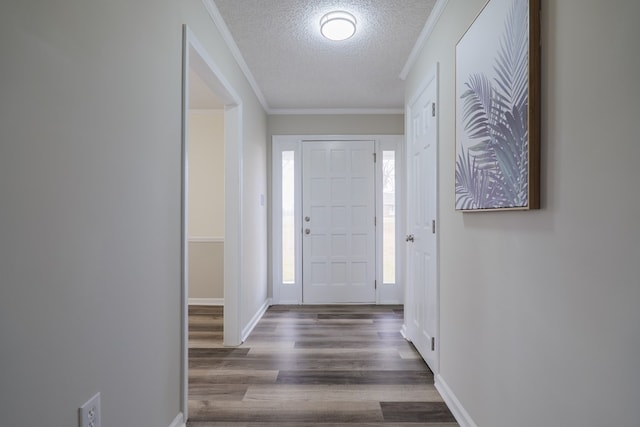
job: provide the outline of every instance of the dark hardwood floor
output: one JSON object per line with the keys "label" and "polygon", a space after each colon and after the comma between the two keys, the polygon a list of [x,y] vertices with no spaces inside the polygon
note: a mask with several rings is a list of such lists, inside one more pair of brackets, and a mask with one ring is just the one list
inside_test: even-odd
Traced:
{"label": "dark hardwood floor", "polygon": [[400,334],[403,316],[402,306],[274,306],[269,309],[244,344],[235,348],[222,347],[222,307],[191,306],[189,313],[189,427],[233,426],[238,427],[276,427],[349,426],[353,427],[384,426],[407,426],[452,427],[458,425],[434,386],[432,373],[413,348]]}

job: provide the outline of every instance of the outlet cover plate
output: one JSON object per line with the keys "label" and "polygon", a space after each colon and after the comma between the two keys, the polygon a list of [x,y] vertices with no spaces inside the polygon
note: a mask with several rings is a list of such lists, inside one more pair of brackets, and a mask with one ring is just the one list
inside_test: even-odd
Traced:
{"label": "outlet cover plate", "polygon": [[100,393],[97,393],[80,407],[78,411],[79,421],[79,427],[101,427]]}

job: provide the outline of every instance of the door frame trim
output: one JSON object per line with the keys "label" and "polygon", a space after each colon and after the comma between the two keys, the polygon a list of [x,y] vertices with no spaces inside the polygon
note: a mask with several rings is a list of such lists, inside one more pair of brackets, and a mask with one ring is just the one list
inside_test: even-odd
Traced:
{"label": "door frame trim", "polygon": [[[405,264],[403,247],[400,245],[404,223],[405,172],[404,167],[404,135],[272,135],[272,146],[271,191],[272,196],[271,217],[271,229],[272,241],[271,246],[272,272],[271,277],[273,304],[304,304],[302,294],[302,240],[301,236],[302,196],[301,174],[302,152],[302,142],[307,141],[373,141],[376,153],[395,145],[401,158],[396,157],[396,161],[400,160],[397,186],[401,189],[396,202],[401,214],[395,216],[400,223],[396,225],[397,271],[396,283],[398,296],[386,298],[381,290],[383,286],[379,285],[376,290],[376,304],[404,304],[404,273],[401,266]],[[294,151],[295,171],[296,175],[295,192],[295,220],[294,229],[297,230],[295,237],[296,253],[295,268],[295,284],[284,284],[282,280],[282,241],[281,232],[282,228],[281,215],[282,190],[278,187],[282,181],[280,160],[282,151]],[[376,247],[376,266],[375,275],[378,284],[382,284],[382,269],[378,268],[381,252]],[[380,215],[382,207],[378,202],[377,192],[379,179],[378,174],[379,167],[376,167],[376,215]],[[382,227],[377,227],[376,234],[376,246],[379,246],[380,238],[378,231]]]}

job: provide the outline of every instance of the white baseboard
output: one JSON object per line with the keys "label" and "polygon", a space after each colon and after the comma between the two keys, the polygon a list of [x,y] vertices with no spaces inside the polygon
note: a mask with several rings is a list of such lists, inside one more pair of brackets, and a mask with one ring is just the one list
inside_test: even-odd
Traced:
{"label": "white baseboard", "polygon": [[188,300],[188,304],[191,305],[217,306],[224,306],[224,299],[222,298],[189,298]]}
{"label": "white baseboard", "polygon": [[248,324],[243,330],[241,339],[243,343],[244,342],[260,320],[264,314],[271,304],[271,300],[269,297],[264,303],[261,308],[257,311]]}
{"label": "white baseboard", "polygon": [[435,386],[438,391],[461,427],[477,427],[477,425],[462,405],[451,389],[441,376],[437,375],[435,379]]}
{"label": "white baseboard", "polygon": [[411,342],[411,339],[408,337],[407,328],[406,324],[403,324],[401,329],[400,332],[404,339],[410,342]]}
{"label": "white baseboard", "polygon": [[186,426],[183,414],[181,413],[179,413],[170,425],[169,427],[186,427]]}

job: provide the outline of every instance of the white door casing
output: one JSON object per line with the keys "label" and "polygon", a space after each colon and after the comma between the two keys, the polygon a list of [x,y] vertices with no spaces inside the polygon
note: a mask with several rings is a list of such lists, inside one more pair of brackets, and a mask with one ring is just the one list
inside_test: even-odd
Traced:
{"label": "white door casing", "polygon": [[376,303],[375,276],[375,194],[374,141],[302,141],[302,184],[303,303]]}
{"label": "white door casing", "polygon": [[438,373],[439,353],[439,303],[437,245],[437,119],[437,71],[427,79],[424,89],[416,99],[409,103],[407,118],[407,186],[407,282],[405,310],[405,323],[407,335],[434,373]]}

